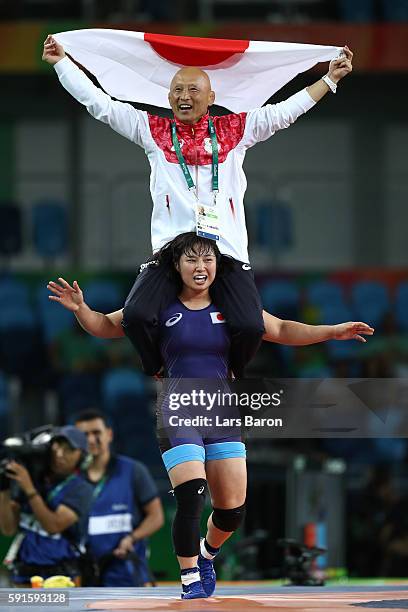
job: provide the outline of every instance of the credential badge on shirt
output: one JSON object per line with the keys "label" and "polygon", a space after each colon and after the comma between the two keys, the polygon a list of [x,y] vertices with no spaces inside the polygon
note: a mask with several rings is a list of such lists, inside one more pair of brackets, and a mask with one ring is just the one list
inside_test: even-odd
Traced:
{"label": "credential badge on shirt", "polygon": [[215,207],[213,207],[197,203],[196,206],[196,232],[198,236],[214,240],[216,241],[220,239],[218,214]]}

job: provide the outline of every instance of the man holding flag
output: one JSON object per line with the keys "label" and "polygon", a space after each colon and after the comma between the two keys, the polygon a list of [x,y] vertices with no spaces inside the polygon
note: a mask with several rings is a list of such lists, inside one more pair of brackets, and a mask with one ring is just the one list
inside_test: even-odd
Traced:
{"label": "man holding flag", "polygon": [[[62,84],[92,115],[144,149],[151,165],[151,190],[153,209],[151,229],[153,254],[176,235],[195,229],[198,235],[215,240],[228,264],[226,272],[214,282],[211,297],[227,320],[231,337],[230,366],[236,377],[242,377],[246,365],[257,351],[265,331],[260,300],[249,261],[243,199],[246,188],[246,179],[242,166],[247,149],[293,123],[329,92],[335,93],[338,82],[352,70],[352,53],[349,49],[323,46],[191,38],[110,30],[80,30],[46,37],[43,60],[53,65]],[[139,352],[146,375],[156,374],[162,366],[159,344],[159,314],[176,296],[176,289],[169,280],[167,270],[157,265],[153,258],[144,265],[126,302],[123,315],[123,329]],[[330,60],[329,72],[315,83],[280,103],[256,108],[299,72],[306,70],[318,62]],[[111,95],[119,99],[171,107],[175,119],[164,118],[135,109],[132,105],[112,99]],[[208,108],[216,101],[209,76],[217,86],[217,101],[235,112],[224,116],[210,117]],[[108,93],[95,86],[65,53],[64,48],[79,62],[93,73]],[[171,78],[170,89],[165,101],[163,83]]]}

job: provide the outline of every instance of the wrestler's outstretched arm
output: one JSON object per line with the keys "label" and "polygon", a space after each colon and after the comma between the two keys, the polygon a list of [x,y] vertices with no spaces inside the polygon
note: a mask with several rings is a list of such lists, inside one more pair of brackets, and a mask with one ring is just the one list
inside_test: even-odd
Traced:
{"label": "wrestler's outstretched arm", "polygon": [[50,295],[49,299],[59,303],[74,314],[82,328],[90,334],[97,337],[108,339],[124,337],[124,332],[121,324],[123,317],[123,309],[108,314],[104,314],[94,311],[85,303],[82,291],[75,280],[71,286],[64,278],[60,277],[57,283],[51,280],[46,287],[55,295]]}
{"label": "wrestler's outstretched arm", "polygon": [[263,340],[286,345],[299,346],[309,345],[334,339],[339,340],[348,340],[353,339],[363,342],[367,342],[363,335],[371,336],[374,332],[374,328],[363,322],[349,322],[333,325],[311,325],[298,322],[279,319],[263,310],[263,315],[265,330]]}

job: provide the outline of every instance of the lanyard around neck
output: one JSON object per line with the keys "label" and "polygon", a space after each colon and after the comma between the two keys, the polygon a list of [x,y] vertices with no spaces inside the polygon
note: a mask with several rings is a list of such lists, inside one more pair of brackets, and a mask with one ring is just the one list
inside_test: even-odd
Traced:
{"label": "lanyard around neck", "polygon": [[[208,118],[208,127],[211,141],[212,153],[212,190],[214,194],[218,192],[219,188],[218,173],[218,145],[215,128],[212,119]],[[192,191],[197,189],[192,178],[184,157],[182,153],[176,130],[176,124],[173,120],[171,124],[171,130],[173,146],[177,156],[178,161],[182,170],[189,190]]]}
{"label": "lanyard around neck", "polygon": [[53,500],[58,494],[75,476],[75,474],[72,474],[66,478],[59,484],[48,493],[47,497],[47,501],[49,502]]}
{"label": "lanyard around neck", "polygon": [[94,500],[98,497],[102,490],[107,480],[107,475],[104,475],[101,480],[97,483],[93,491],[93,498]]}

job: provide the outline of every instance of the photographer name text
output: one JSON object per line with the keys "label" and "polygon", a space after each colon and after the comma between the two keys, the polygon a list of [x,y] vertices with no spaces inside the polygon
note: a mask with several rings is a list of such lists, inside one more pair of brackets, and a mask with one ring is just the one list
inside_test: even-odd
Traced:
{"label": "photographer name text", "polygon": [[227,418],[218,416],[212,417],[199,415],[191,418],[173,415],[168,418],[169,426],[174,427],[228,427],[228,428],[245,426],[246,427],[283,427],[283,420],[280,418],[256,418],[250,415],[246,415],[242,418]]}

